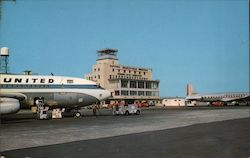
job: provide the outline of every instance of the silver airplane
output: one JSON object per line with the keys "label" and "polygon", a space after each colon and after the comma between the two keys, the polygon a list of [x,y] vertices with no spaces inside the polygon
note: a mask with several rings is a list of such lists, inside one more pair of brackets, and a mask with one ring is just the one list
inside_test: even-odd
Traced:
{"label": "silver airplane", "polygon": [[0,114],[9,114],[16,113],[22,108],[30,108],[35,105],[35,99],[43,97],[45,106],[52,108],[64,108],[73,110],[74,109],[76,110],[75,114],[79,116],[79,112],[77,110],[81,107],[87,106],[92,104],[106,99],[110,96],[110,92],[97,85],[96,83],[85,79],[71,77],[59,76],[28,75],[6,74],[0,74]]}
{"label": "silver airplane", "polygon": [[186,100],[191,103],[192,101],[196,101],[207,102],[213,105],[213,104],[220,103],[220,105],[227,105],[228,102],[234,102],[235,105],[238,105],[239,102],[245,102],[248,104],[249,99],[250,101],[250,93],[244,92],[239,92],[231,93],[233,92],[223,93],[219,93],[203,94],[199,94],[195,92],[193,86],[189,84],[187,84],[187,95]]}

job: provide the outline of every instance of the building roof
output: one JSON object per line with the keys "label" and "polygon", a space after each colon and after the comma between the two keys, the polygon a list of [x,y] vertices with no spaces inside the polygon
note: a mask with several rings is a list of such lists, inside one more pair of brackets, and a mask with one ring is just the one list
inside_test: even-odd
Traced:
{"label": "building roof", "polygon": [[110,54],[111,52],[111,54],[115,52],[118,52],[118,49],[104,48],[105,49],[97,50],[98,53],[103,53]]}
{"label": "building roof", "polygon": [[116,49],[104,48],[106,49],[98,50],[97,49],[98,56],[97,60],[109,59],[118,60],[117,55],[118,50]]}

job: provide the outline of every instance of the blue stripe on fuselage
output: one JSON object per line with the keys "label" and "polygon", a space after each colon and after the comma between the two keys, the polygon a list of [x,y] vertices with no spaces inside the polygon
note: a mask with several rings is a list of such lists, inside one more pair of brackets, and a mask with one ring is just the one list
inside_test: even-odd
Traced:
{"label": "blue stripe on fuselage", "polygon": [[56,84],[58,85],[52,84],[2,84],[1,86],[0,84],[0,88],[3,89],[104,89],[96,85],[68,85]]}

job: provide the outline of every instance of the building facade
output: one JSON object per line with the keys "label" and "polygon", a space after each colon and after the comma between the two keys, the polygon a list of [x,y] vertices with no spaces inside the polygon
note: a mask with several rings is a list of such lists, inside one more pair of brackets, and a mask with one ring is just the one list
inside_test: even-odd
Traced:
{"label": "building facade", "polygon": [[146,68],[126,66],[119,64],[118,60],[117,55],[118,50],[114,49],[104,49],[97,51],[98,57],[95,64],[92,67],[92,73],[85,75],[85,78],[96,82],[102,87],[110,91],[111,91],[110,104],[118,102],[123,100],[126,102],[147,102],[152,104],[156,101],[160,99],[159,80],[152,80],[152,69]]}

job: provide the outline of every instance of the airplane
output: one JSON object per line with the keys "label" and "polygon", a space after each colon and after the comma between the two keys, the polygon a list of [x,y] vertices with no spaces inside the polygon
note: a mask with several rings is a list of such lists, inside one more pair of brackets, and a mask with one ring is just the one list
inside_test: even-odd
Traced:
{"label": "airplane", "polygon": [[4,115],[9,114],[17,113],[20,109],[25,108],[31,108],[32,106],[36,106],[35,102],[37,98],[43,98],[45,106],[51,109],[56,108],[64,108],[76,111],[75,112],[74,115],[78,117],[82,114],[78,111],[81,107],[88,106],[94,103],[99,102],[106,99],[110,96],[110,92],[101,87],[94,82],[84,79],[72,77],[60,76],[34,75],[10,74],[0,74],[0,114]]}
{"label": "airplane", "polygon": [[187,95],[186,99],[189,104],[193,101],[207,102],[211,105],[228,105],[226,104],[230,102],[235,104],[233,105],[240,105],[237,103],[241,102],[245,102],[248,106],[250,99],[250,93],[245,92],[231,93],[222,93],[204,94],[200,94],[196,93],[194,89],[191,84],[187,84]]}

